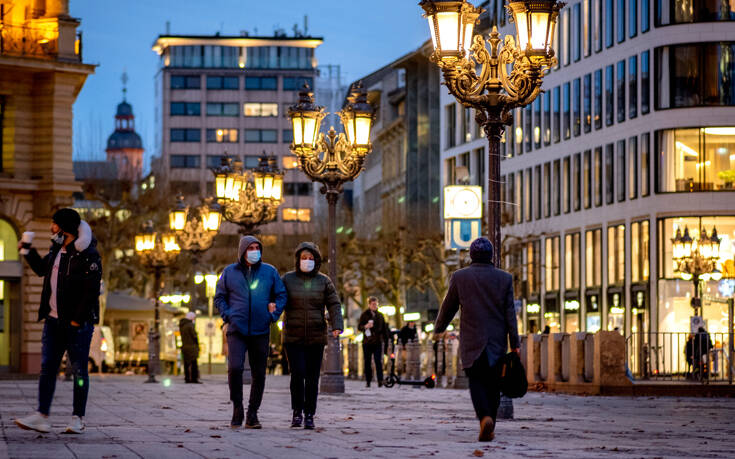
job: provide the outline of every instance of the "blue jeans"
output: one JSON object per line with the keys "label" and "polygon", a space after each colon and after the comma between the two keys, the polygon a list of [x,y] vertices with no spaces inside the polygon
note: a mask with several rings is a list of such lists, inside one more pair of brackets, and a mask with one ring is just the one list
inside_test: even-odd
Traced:
{"label": "blue jeans", "polygon": [[73,398],[73,415],[81,417],[85,415],[86,405],[89,390],[88,363],[91,340],[94,328],[92,324],[86,323],[78,327],[60,323],[58,319],[47,317],[45,321],[42,338],[42,358],[38,397],[39,401],[38,412],[48,416],[55,389],[57,376],[64,353],[68,351],[68,357],[71,363],[74,377]]}

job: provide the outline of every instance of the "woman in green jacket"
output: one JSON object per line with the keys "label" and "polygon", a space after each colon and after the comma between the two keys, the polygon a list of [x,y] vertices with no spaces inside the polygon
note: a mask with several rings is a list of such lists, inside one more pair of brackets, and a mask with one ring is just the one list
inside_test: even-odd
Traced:
{"label": "woman in green jacket", "polygon": [[322,258],[317,246],[309,241],[299,244],[295,252],[295,270],[285,274],[282,279],[287,291],[288,299],[284,310],[283,333],[283,341],[290,367],[291,377],[290,387],[293,416],[291,427],[301,427],[303,421],[304,429],[313,429],[317,400],[319,379],[324,349],[327,342],[327,325],[325,311],[328,311],[332,334],[335,339],[343,331],[343,323],[339,298],[335,288],[329,277],[319,272]]}

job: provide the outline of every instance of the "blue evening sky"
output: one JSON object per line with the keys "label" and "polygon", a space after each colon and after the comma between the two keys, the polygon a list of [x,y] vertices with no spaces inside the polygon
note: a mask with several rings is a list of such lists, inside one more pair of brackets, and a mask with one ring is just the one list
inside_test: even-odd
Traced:
{"label": "blue evening sky", "polygon": [[150,49],[157,36],[165,33],[167,20],[172,34],[214,34],[219,31],[223,35],[239,35],[241,30],[248,30],[251,34],[272,35],[275,28],[282,28],[291,36],[294,23],[303,29],[304,15],[308,15],[308,35],[324,37],[324,42],[315,52],[320,64],[337,64],[341,66],[344,84],[368,74],[421,45],[430,35],[417,0],[373,0],[369,1],[347,0],[266,0],[262,1],[244,0],[71,0],[70,15],[81,19],[80,29],[83,33],[83,59],[85,63],[98,65],[94,74],[88,78],[74,106],[74,154],[77,159],[104,159],[105,140],[113,130],[115,108],[122,98],[121,75],[125,69],[129,77],[127,99],[133,106],[137,132],[142,136],[147,157],[153,151],[155,99],[153,85],[159,57]]}

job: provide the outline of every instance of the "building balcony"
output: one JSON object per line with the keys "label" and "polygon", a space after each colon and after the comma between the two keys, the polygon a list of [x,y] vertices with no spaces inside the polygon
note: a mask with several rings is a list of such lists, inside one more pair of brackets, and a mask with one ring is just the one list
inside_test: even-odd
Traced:
{"label": "building balcony", "polygon": [[0,22],[0,57],[21,57],[82,63],[82,33],[75,30],[79,22],[72,19],[65,19],[53,18],[49,19],[34,20],[30,25],[17,25],[4,22]]}

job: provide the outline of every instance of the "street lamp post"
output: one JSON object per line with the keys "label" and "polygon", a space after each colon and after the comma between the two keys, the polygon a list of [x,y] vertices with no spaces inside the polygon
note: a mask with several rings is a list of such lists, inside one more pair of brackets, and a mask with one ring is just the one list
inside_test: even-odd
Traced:
{"label": "street lamp post", "polygon": [[[474,35],[474,26],[483,9],[472,5],[469,1],[423,0],[418,4],[423,8],[429,25],[434,51],[430,58],[442,71],[447,89],[463,106],[476,109],[476,122],[481,125],[488,139],[488,226],[487,233],[494,246],[494,264],[501,267],[501,231],[500,144],[505,127],[513,122],[512,110],[530,104],[539,94],[544,76],[557,62],[551,47],[559,10],[566,4],[552,0],[508,0],[506,7],[516,27],[518,46],[513,36],[505,36],[502,48],[500,35],[495,25],[487,40],[481,35]],[[513,418],[512,400],[502,396],[498,418]],[[508,65],[512,65],[512,71],[508,72]],[[490,46],[490,51],[486,47],[486,41]]]}
{"label": "street lamp post", "polygon": [[223,155],[220,167],[212,169],[215,176],[215,190],[216,198],[222,208],[222,218],[238,225],[242,234],[252,234],[259,226],[272,221],[276,218],[278,208],[282,202],[283,180],[283,174],[277,166],[275,157],[269,157],[264,154],[261,158],[258,167],[253,169],[244,169],[241,161]]}
{"label": "street lamp post", "polygon": [[208,346],[208,373],[212,375],[212,351],[214,331],[213,312],[213,299],[215,295],[218,276],[212,272],[207,274],[199,274],[195,275],[195,283],[198,284],[205,283],[205,294],[208,301],[208,316],[209,320],[207,328]]}
{"label": "street lamp post", "polygon": [[[319,133],[322,119],[326,114],[323,107],[315,105],[312,92],[306,84],[299,94],[299,102],[290,108],[288,114],[291,120],[293,129],[293,142],[290,147],[291,152],[299,158],[299,167],[309,178],[322,184],[320,190],[326,197],[328,204],[328,267],[330,279],[337,287],[336,206],[345,182],[354,180],[362,170],[365,158],[371,152],[370,133],[374,118],[374,109],[367,101],[367,92],[359,84],[352,89],[347,106],[339,113],[345,132],[338,135],[332,126],[326,135]],[[328,338],[327,365],[322,379],[321,390],[326,393],[343,393],[345,389],[339,338],[332,337],[331,332]]]}
{"label": "street lamp post", "polygon": [[700,281],[715,280],[721,279],[722,273],[717,267],[719,256],[720,239],[717,234],[717,230],[713,227],[711,235],[707,235],[706,230],[703,228],[699,237],[692,239],[686,226],[682,235],[681,228],[677,228],[676,235],[672,240],[673,258],[675,265],[675,271],[683,280],[692,280],[694,287],[694,294],[691,301],[695,316],[701,315],[701,288]]}
{"label": "street lamp post", "polygon": [[149,337],[148,376],[147,383],[156,383],[155,375],[160,371],[160,294],[162,287],[162,275],[163,269],[171,264],[176,258],[180,249],[173,234],[160,234],[155,232],[151,220],[144,225],[143,232],[135,236],[135,249],[141,260],[142,264],[154,271],[154,297],[155,301],[154,318],[154,327],[149,330]]}

